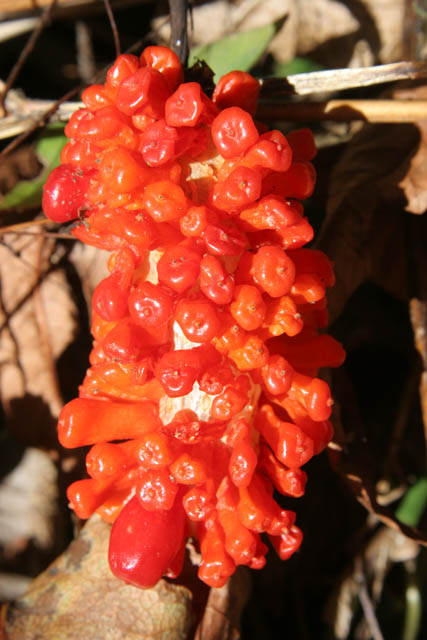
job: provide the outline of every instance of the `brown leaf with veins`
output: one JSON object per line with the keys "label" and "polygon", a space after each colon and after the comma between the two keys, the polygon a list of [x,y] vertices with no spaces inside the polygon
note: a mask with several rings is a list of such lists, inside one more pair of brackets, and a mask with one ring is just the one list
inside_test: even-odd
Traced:
{"label": "brown leaf with veins", "polygon": [[240,566],[223,587],[219,588],[211,588],[202,619],[196,631],[195,640],[236,640],[241,637],[239,628],[242,611],[246,605],[249,598],[251,589],[250,576],[246,567]]}
{"label": "brown leaf with veins", "polygon": [[406,252],[404,241],[404,217],[401,212],[403,196],[397,185],[405,174],[418,139],[417,128],[411,124],[389,125],[364,125],[348,144],[331,175],[326,219],[319,235],[316,245],[333,260],[337,282],[328,296],[328,304],[332,321],[337,317],[355,290],[365,281],[371,280],[399,298],[408,299]]}
{"label": "brown leaf with veins", "polygon": [[55,422],[63,403],[57,382],[55,361],[73,339],[75,328],[75,309],[64,274],[54,266],[64,255],[64,249],[53,240],[36,233],[31,235],[6,234],[0,246],[0,277],[1,281],[0,308],[0,363],[1,387],[0,394],[9,426],[24,444],[31,445],[56,446]]}
{"label": "brown leaf with veins", "polygon": [[[411,160],[409,170],[399,184],[404,192],[407,199],[406,211],[415,214],[423,214],[427,208],[427,112],[426,119],[417,122],[416,125],[419,131],[420,137],[417,149]],[[427,86],[422,86],[409,89],[401,89],[394,92],[394,97],[401,99],[406,99],[423,100],[427,99]]]}
{"label": "brown leaf with veins", "polygon": [[108,544],[110,527],[97,516],[93,516],[82,530],[79,536],[59,558],[43,573],[33,581],[28,592],[8,608],[5,629],[9,640],[34,640],[38,638],[45,640],[100,640],[185,640],[192,623],[191,604],[191,593],[185,588],[162,580],[152,589],[143,590],[126,584],[112,575],[108,565]]}

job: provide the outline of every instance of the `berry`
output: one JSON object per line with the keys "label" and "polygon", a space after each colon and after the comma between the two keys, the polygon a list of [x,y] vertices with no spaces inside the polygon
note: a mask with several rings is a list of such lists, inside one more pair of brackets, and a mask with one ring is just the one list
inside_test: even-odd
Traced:
{"label": "berry", "polygon": [[43,191],[42,207],[44,212],[49,218],[55,222],[62,223],[68,222],[76,218],[86,210],[89,206],[87,195],[90,185],[91,179],[96,172],[94,171],[81,169],[70,163],[61,165],[53,170],[50,174],[44,186]]}
{"label": "berry", "polygon": [[239,107],[230,107],[220,112],[213,122],[211,130],[213,141],[219,153],[225,158],[232,158],[241,155],[258,140],[259,135],[252,118],[248,113]]}

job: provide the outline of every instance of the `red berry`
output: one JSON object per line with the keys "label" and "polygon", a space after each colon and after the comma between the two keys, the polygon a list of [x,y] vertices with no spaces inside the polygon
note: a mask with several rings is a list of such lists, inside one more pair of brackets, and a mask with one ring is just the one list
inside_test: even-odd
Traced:
{"label": "red berry", "polygon": [[199,299],[181,299],[178,303],[175,313],[175,319],[178,323],[186,337],[193,342],[204,343],[210,342],[216,335],[219,329],[220,321],[215,306],[207,300]]}
{"label": "red berry", "polygon": [[238,324],[247,331],[253,331],[259,328],[262,324],[265,316],[266,306],[263,300],[261,292],[256,286],[248,285],[238,285],[234,291],[234,301],[230,306],[231,313]]}
{"label": "red berry", "polygon": [[213,101],[220,109],[224,109],[228,107],[237,106],[254,115],[256,110],[260,86],[258,81],[249,74],[243,71],[233,71],[226,74],[220,78],[216,86],[212,97]]}
{"label": "red berry", "polygon": [[173,311],[173,301],[170,295],[161,286],[150,283],[152,282],[145,281],[140,284],[134,289],[130,293],[128,301],[130,315],[133,321],[140,326],[149,329],[153,329],[168,322],[171,319]]}
{"label": "red berry", "polygon": [[164,112],[164,106],[169,94],[169,90],[167,84],[162,76],[158,71],[151,67],[146,66],[139,69],[122,81],[117,91],[116,104],[120,111],[127,115],[133,115],[140,112],[144,109],[146,114],[156,118],[162,117]]}
{"label": "red berry", "polygon": [[219,153],[225,158],[233,158],[242,154],[257,141],[259,135],[252,118],[249,113],[238,107],[230,107],[222,111],[214,120],[211,128],[212,138]]}
{"label": "red berry", "polygon": [[181,83],[183,79],[183,73],[182,66],[178,57],[171,49],[161,46],[150,46],[145,48],[141,55],[140,60],[142,66],[147,65],[160,72],[167,84],[170,90],[173,91],[179,83]]}
{"label": "red berry", "polygon": [[114,575],[129,583],[142,588],[149,588],[154,586],[165,573],[179,551],[184,539],[185,523],[185,513],[178,495],[172,508],[167,510],[146,511],[135,495],[123,509],[113,526],[110,537],[109,552],[109,564]]}
{"label": "red berry", "polygon": [[261,193],[261,174],[256,170],[246,167],[238,167],[223,181],[217,183],[214,188],[213,193],[212,200],[215,207],[228,212],[233,213],[246,206],[258,199]]}
{"label": "red berry", "polygon": [[196,350],[191,349],[187,350],[177,350],[164,354],[160,359],[155,368],[155,373],[156,377],[164,389],[166,394],[171,397],[178,397],[183,396],[191,392],[194,384],[200,374],[201,370],[199,355]]}
{"label": "red berry", "polygon": [[159,281],[164,284],[177,293],[183,293],[195,284],[199,274],[201,258],[200,254],[186,247],[181,245],[168,250],[164,254],[160,259],[157,265],[157,269]]}
{"label": "red berry", "polygon": [[43,191],[42,207],[45,214],[54,222],[63,223],[77,218],[84,209],[89,206],[87,195],[92,178],[96,175],[96,171],[79,169],[74,164],[62,164],[51,172],[44,186]]}
{"label": "red berry", "polygon": [[241,232],[234,228],[221,225],[208,224],[204,230],[202,236],[206,244],[206,248],[211,254],[219,256],[236,256],[240,254],[247,245],[247,241],[245,237]]}
{"label": "red berry", "polygon": [[200,288],[204,295],[218,305],[228,304],[232,299],[234,287],[234,281],[232,277],[228,275],[220,260],[214,256],[209,255],[205,255],[200,264]]}
{"label": "red berry", "polygon": [[292,261],[280,247],[269,245],[260,248],[254,256],[252,264],[251,273],[256,283],[272,297],[279,297],[284,295],[290,290],[295,278],[295,267]]}
{"label": "red berry", "polygon": [[192,127],[197,124],[203,111],[203,103],[201,95],[201,88],[199,84],[194,82],[181,84],[174,94],[167,99],[165,106],[165,116],[167,124],[174,127]]}
{"label": "red berry", "polygon": [[168,180],[163,180],[151,184],[145,187],[142,202],[143,206],[155,222],[165,222],[184,216],[188,208],[187,199],[183,190],[180,186]]}
{"label": "red berry", "polygon": [[150,166],[156,167],[162,165],[175,158],[175,148],[178,135],[176,129],[167,125],[165,120],[162,119],[146,127],[141,135],[139,149],[145,162]]}

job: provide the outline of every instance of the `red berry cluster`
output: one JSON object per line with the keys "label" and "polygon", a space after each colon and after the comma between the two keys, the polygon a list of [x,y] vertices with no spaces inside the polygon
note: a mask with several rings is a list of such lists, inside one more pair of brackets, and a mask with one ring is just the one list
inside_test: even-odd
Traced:
{"label": "red berry cluster", "polygon": [[74,113],[65,130],[69,140],[62,153],[62,163],[47,179],[43,203],[45,214],[58,223],[80,218],[72,233],[87,244],[111,251],[108,276],[97,286],[93,298],[92,328],[94,343],[89,368],[78,397],[65,406],[59,420],[59,440],[65,448],[92,445],[86,459],[88,478],[73,483],[68,490],[70,505],[82,519],[96,512],[112,524],[109,557],[113,573],[143,588],[154,585],[163,575],[178,576],[182,566],[186,537],[195,536],[201,549],[200,578],[211,586],[222,586],[240,563],[258,569],[265,565],[267,536],[283,560],[294,554],[303,539],[293,511],[281,509],[273,497],[274,490],[293,498],[303,495],[307,476],[300,467],[326,447],[333,433],[329,420],[332,402],[328,385],[316,376],[319,367],[339,365],[343,359],[342,346],[320,331],[327,323],[325,289],[335,281],[331,265],[324,253],[302,247],[314,237],[299,200],[311,195],[316,174],[310,162],[316,152],[311,132],[304,128],[285,137],[279,130],[268,131],[253,119],[260,85],[247,73],[232,72],[220,79],[211,100],[196,82],[183,83],[182,67],[176,55],[164,47],[147,47],[140,57],[120,55],[108,73],[105,85],[94,85],[83,91],[84,108]]}

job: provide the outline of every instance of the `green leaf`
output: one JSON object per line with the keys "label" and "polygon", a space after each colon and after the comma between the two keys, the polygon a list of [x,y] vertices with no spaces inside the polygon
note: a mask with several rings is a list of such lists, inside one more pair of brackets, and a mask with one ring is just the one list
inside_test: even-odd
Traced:
{"label": "green leaf", "polygon": [[396,512],[396,517],[403,523],[409,526],[418,526],[420,520],[427,506],[427,476],[423,476],[410,488],[408,490],[402,500]]}
{"label": "green leaf", "polygon": [[43,186],[50,171],[60,164],[60,156],[62,149],[67,141],[64,135],[64,125],[60,123],[55,123],[45,128],[35,147],[36,152],[44,168],[38,177],[32,180],[23,180],[16,185],[0,202],[0,209],[8,209],[15,208],[19,209],[34,208],[41,205]]}
{"label": "green leaf", "polygon": [[323,70],[327,67],[325,67],[308,58],[300,57],[295,57],[294,59],[288,62],[275,62],[272,71],[274,76],[282,77],[315,71]]}
{"label": "green leaf", "polygon": [[190,66],[195,63],[198,59],[204,60],[215,73],[215,81],[224,74],[234,70],[247,71],[252,68],[266,49],[276,32],[276,26],[274,23],[229,36],[210,44],[197,47],[192,49],[189,58],[189,62]]}

